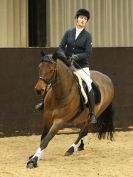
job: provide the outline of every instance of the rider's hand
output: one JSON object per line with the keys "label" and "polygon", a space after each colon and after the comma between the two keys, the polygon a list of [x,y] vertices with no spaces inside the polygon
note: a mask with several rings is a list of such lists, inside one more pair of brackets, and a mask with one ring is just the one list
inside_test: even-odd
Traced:
{"label": "rider's hand", "polygon": [[77,59],[78,61],[78,56],[73,54],[71,57],[69,57],[68,61],[69,65],[70,65],[75,62],[76,62]]}
{"label": "rider's hand", "polygon": [[72,61],[77,61],[78,60],[78,56],[74,54],[70,57],[71,62]]}

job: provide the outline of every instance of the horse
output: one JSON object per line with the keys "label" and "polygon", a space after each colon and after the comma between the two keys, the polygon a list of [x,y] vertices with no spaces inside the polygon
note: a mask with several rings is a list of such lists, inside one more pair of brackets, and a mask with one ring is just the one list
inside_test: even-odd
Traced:
{"label": "horse", "polygon": [[[44,100],[44,108],[42,114],[44,121],[44,125],[39,148],[36,151],[33,155],[29,157],[27,164],[27,168],[34,168],[38,166],[38,162],[51,139],[63,128],[71,125],[71,127],[78,127],[80,130],[78,136],[76,140],[65,153],[65,157],[71,155],[77,151],[83,150],[86,142],[87,136],[91,127],[88,120],[89,111],[88,107],[84,104],[80,89],[74,74],[72,70],[62,61],[58,58],[56,61],[52,59],[51,55],[45,55],[42,60],[39,64],[38,69],[39,67],[39,78],[35,86],[35,88],[38,94],[45,95]],[[112,104],[114,96],[114,87],[111,79],[106,75],[98,71],[90,70],[91,77],[99,91],[100,95],[99,100],[95,105],[95,112],[97,119],[97,124],[93,128],[94,133],[97,133],[99,139],[106,138],[113,140],[114,127],[113,124],[113,113]]]}

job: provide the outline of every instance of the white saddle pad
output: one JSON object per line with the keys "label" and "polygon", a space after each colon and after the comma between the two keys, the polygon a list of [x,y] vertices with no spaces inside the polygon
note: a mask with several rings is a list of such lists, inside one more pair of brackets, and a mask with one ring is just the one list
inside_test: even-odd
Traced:
{"label": "white saddle pad", "polygon": [[84,104],[87,104],[88,100],[87,94],[86,93],[84,89],[82,79],[78,73],[74,72],[73,73],[77,76],[78,80],[81,90],[81,92],[84,98]]}

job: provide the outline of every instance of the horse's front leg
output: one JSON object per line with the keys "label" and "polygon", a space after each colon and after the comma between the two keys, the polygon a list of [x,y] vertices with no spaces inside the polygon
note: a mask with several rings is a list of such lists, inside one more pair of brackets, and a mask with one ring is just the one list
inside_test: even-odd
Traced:
{"label": "horse's front leg", "polygon": [[[42,132],[41,137],[41,141],[42,141],[47,134],[48,132],[47,127],[45,126]],[[33,154],[29,156],[29,160],[35,155]],[[41,143],[42,142],[40,142],[40,143]]]}
{"label": "horse's front leg", "polygon": [[66,150],[65,156],[67,156],[71,155],[77,151],[85,150],[84,149],[84,147],[87,142],[88,129],[88,125],[85,125],[81,130],[77,139],[75,142],[76,143],[73,143],[67,151]]}
{"label": "horse's front leg", "polygon": [[55,120],[53,123],[52,127],[51,127],[46,136],[43,137],[41,141],[40,146],[35,153],[29,160],[27,163],[27,168],[33,168],[37,167],[37,163],[38,161],[41,157],[45,148],[46,148],[49,142],[56,134],[59,129],[62,129],[60,128],[64,125],[63,124],[62,120]]}

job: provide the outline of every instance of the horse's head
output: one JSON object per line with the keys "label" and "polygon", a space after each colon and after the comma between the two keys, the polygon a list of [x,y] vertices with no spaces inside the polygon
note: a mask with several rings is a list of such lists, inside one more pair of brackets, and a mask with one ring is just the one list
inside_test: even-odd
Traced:
{"label": "horse's head", "polygon": [[39,69],[39,81],[38,79],[37,83],[35,87],[35,91],[36,90],[38,94],[43,94],[41,95],[45,94],[45,93],[47,90],[48,86],[54,83],[56,78],[56,62],[53,60],[52,55],[44,55],[41,62],[40,63],[38,67]]}

